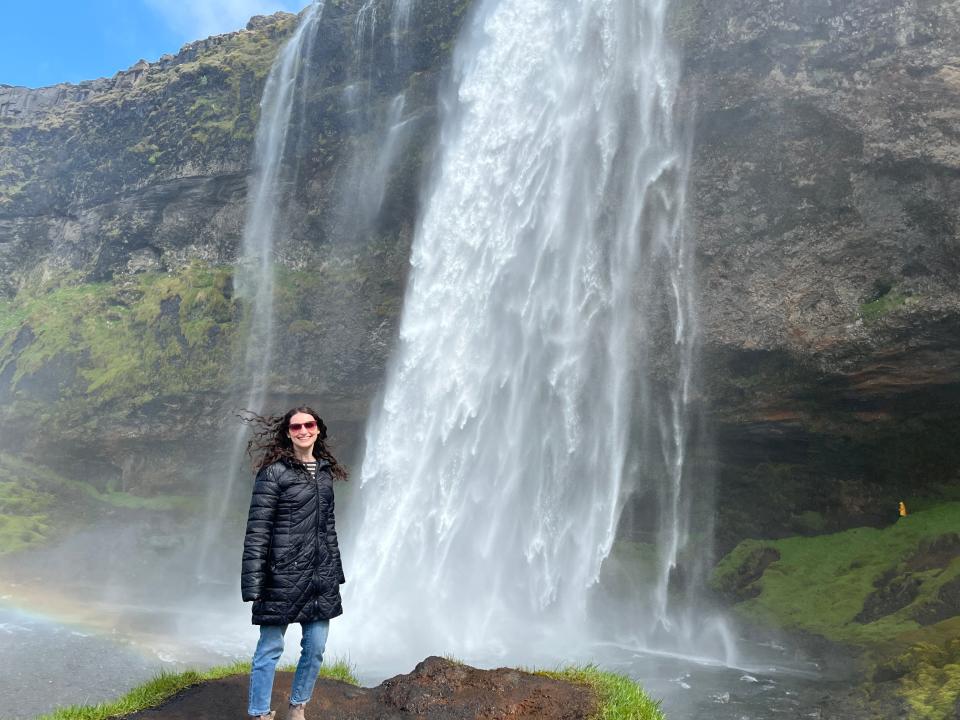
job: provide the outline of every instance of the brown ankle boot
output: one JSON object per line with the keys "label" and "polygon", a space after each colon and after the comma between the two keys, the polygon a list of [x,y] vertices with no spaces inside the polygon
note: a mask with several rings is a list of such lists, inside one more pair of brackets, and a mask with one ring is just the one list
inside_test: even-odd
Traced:
{"label": "brown ankle boot", "polygon": [[290,704],[288,713],[287,720],[305,720],[305,703],[298,704]]}

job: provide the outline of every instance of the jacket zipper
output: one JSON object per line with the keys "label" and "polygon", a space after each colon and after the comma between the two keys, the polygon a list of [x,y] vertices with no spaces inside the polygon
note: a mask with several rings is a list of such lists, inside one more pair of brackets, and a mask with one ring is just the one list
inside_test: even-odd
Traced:
{"label": "jacket zipper", "polygon": [[319,558],[320,508],[319,478],[320,464],[318,463],[314,473],[315,499],[317,504],[316,513],[316,529],[314,541],[315,547],[313,576],[314,592],[314,618],[318,612],[318,597],[319,589],[317,579],[317,561]]}

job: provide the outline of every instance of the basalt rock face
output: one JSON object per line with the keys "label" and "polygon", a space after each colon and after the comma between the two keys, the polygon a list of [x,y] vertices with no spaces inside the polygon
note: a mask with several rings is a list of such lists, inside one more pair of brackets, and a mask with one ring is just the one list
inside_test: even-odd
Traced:
{"label": "basalt rock face", "polygon": [[691,217],[698,244],[705,400],[714,422],[720,463],[720,539],[723,547],[745,535],[773,536],[895,519],[898,500],[926,493],[955,478],[960,460],[949,439],[956,432],[960,389],[960,3],[826,0],[723,0],[709,3],[691,0],[674,7],[672,31],[684,43],[687,98],[695,116]]}

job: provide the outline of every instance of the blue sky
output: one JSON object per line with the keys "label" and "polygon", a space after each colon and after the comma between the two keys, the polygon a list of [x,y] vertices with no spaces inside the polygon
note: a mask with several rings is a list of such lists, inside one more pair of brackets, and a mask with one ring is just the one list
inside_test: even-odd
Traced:
{"label": "blue sky", "polygon": [[9,0],[0,11],[0,84],[35,87],[111,76],[118,71],[129,67],[141,58],[152,62],[165,53],[174,53],[187,42],[209,36],[242,28],[251,15],[272,13],[278,10],[297,11],[308,4],[308,0]]}

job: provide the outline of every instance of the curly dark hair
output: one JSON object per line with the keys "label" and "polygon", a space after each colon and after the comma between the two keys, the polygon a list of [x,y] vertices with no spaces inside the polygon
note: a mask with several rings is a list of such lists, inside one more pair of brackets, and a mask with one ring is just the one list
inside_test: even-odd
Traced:
{"label": "curly dark hair", "polygon": [[262,416],[251,411],[245,411],[241,415],[242,420],[253,427],[253,436],[247,444],[247,454],[251,459],[255,473],[276,461],[289,465],[303,465],[295,456],[292,442],[287,434],[290,418],[299,412],[313,416],[317,422],[318,434],[312,453],[315,458],[328,461],[331,465],[331,473],[335,479],[346,480],[349,474],[338,462],[331,453],[326,441],[327,427],[316,411],[306,405],[291,409],[281,416]]}

